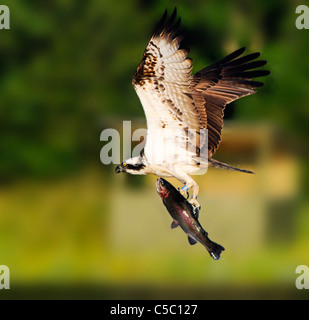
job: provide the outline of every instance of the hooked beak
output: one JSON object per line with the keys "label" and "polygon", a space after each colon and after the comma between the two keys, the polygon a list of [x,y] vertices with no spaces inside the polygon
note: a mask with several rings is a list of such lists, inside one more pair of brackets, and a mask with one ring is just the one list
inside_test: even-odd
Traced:
{"label": "hooked beak", "polygon": [[121,165],[118,165],[115,169],[115,173],[119,173],[122,172],[122,168]]}

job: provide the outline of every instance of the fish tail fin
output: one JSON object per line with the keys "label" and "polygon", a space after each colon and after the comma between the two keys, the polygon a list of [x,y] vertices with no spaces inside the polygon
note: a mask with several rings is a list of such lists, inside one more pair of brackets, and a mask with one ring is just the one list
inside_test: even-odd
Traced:
{"label": "fish tail fin", "polygon": [[223,169],[233,170],[246,173],[254,174],[255,173],[251,170],[242,169],[231,166],[227,164],[221,162],[211,158],[207,161],[209,161],[209,167],[214,167],[218,168]]}
{"label": "fish tail fin", "polygon": [[221,254],[225,249],[224,247],[214,242],[209,240],[210,241],[206,247],[206,248],[210,255],[214,260],[219,260]]}

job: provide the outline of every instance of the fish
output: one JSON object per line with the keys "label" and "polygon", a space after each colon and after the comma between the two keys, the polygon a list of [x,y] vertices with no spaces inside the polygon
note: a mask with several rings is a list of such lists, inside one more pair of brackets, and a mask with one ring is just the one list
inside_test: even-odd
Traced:
{"label": "fish", "polygon": [[211,257],[215,260],[219,260],[221,253],[226,249],[222,246],[214,242],[209,239],[208,234],[201,225],[197,217],[197,213],[194,208],[192,204],[188,202],[186,198],[171,184],[163,178],[159,178],[156,182],[156,187],[157,191],[163,202],[167,210],[171,216],[173,220],[171,227],[173,229],[180,226],[183,231],[187,234],[190,245],[193,245],[199,242],[206,248]]}

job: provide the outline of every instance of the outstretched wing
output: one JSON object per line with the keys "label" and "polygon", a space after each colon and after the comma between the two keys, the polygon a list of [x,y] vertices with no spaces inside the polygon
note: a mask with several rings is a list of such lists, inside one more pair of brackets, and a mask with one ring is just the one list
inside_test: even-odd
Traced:
{"label": "outstretched wing", "polygon": [[208,142],[208,148],[209,156],[213,155],[219,146],[221,139],[221,133],[223,125],[223,119],[225,106],[229,103],[244,96],[255,93],[256,88],[263,86],[263,83],[251,80],[254,78],[268,75],[270,71],[262,70],[255,70],[253,69],[266,65],[266,60],[254,60],[259,57],[260,53],[254,53],[240,57],[246,48],[241,48],[213,64],[205,68],[193,75],[191,85],[193,98],[197,109],[200,110],[205,109],[207,116]]}
{"label": "outstretched wing", "polygon": [[[167,145],[169,150],[173,145],[172,138],[176,137],[180,140],[187,139],[189,143],[189,149],[199,156],[207,154],[210,158],[217,149],[220,143],[223,124],[224,109],[227,104],[244,96],[255,93],[256,88],[261,87],[263,83],[251,80],[253,78],[268,75],[269,71],[253,69],[266,65],[266,61],[262,60],[252,61],[259,57],[259,52],[240,57],[246,49],[241,48],[208,67],[203,69],[192,76],[192,59],[188,58],[188,50],[180,48],[182,37],[179,33],[180,19],[176,20],[176,8],[168,21],[166,10],[145,50],[142,60],[133,76],[133,85],[138,95],[144,110],[148,127],[145,153],[148,157],[151,150],[154,153],[160,153],[160,147],[155,150],[150,146],[160,135],[170,141]],[[201,136],[201,129],[208,129],[208,144],[205,143],[205,135]],[[196,130],[196,136],[190,137],[187,129]],[[183,146],[175,153],[180,154],[184,151]]]}
{"label": "outstretched wing", "polygon": [[[133,85],[138,95],[143,107],[146,116],[147,126],[147,139],[145,149],[145,155],[149,158],[161,154],[161,159],[155,162],[164,162],[169,161],[173,162],[173,158],[177,157],[177,161],[189,154],[192,158],[200,149],[200,145],[201,139],[194,134],[192,138],[188,133],[188,129],[195,130],[199,130],[202,126],[202,118],[199,111],[195,106],[190,85],[191,81],[192,59],[187,58],[188,52],[186,49],[180,49],[180,45],[182,38],[178,31],[181,19],[176,20],[176,8],[168,20],[166,11],[158,24],[152,37],[144,53],[142,60],[135,73],[133,79]],[[162,152],[163,144],[167,152]],[[158,143],[158,138],[161,138],[162,143]]]}
{"label": "outstretched wing", "polygon": [[180,24],[180,19],[175,23],[176,13],[176,8],[167,22],[167,13],[166,10],[156,29],[144,53],[142,60],[135,73],[133,79],[133,85],[141,101],[146,117],[148,129],[158,128],[179,127],[199,128],[201,121],[200,115],[198,111],[195,107],[190,88],[192,65],[192,60],[187,57],[188,51],[180,48],[182,37],[178,32]]}

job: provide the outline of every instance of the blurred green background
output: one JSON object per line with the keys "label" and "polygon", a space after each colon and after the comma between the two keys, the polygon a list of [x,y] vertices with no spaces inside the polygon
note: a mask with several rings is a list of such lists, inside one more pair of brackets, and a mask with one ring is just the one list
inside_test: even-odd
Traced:
{"label": "blurred green background", "polygon": [[[0,30],[0,264],[9,266],[11,274],[11,290],[0,290],[0,299],[31,298],[174,299],[309,298],[308,290],[297,290],[295,286],[296,275],[295,270],[298,265],[309,265],[309,154],[308,150],[309,116],[309,30],[297,30],[295,8],[305,1],[234,1],[220,0],[160,1],[130,0],[46,1],[3,1],[10,9],[10,30]],[[107,143],[100,140],[100,133],[107,128],[122,130],[122,121],[131,120],[133,129],[146,126],[142,108],[130,82],[156,23],[167,8],[170,14],[176,5],[187,35],[183,45],[190,47],[195,72],[240,47],[246,46],[248,53],[260,51],[262,60],[266,58],[271,75],[263,80],[266,85],[255,94],[228,105],[222,145],[216,155],[216,159],[238,166],[255,170],[256,176],[210,168],[205,176],[195,176],[201,187],[199,200],[202,205],[200,221],[213,240],[223,245],[226,249],[220,261],[213,261],[201,245],[190,246],[182,230],[170,230],[171,219],[155,190],[155,177],[114,175],[115,165],[103,165],[100,160],[100,150]]]}

